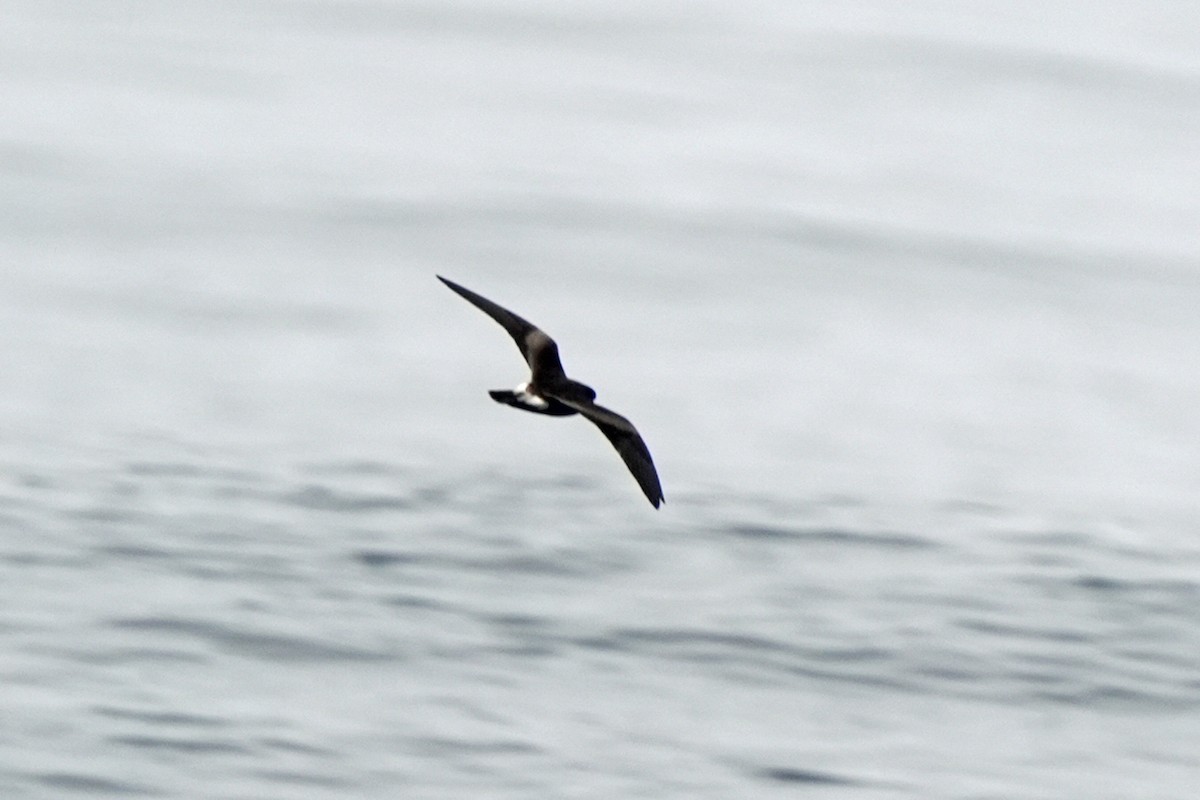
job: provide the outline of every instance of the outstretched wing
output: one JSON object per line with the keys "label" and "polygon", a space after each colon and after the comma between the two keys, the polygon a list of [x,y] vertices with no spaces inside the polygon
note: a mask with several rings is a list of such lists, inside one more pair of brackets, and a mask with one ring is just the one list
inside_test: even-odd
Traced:
{"label": "outstretched wing", "polygon": [[657,509],[664,500],[661,484],[650,453],[643,439],[628,419],[608,409],[590,402],[581,402],[555,397],[560,402],[576,410],[599,428],[616,449],[651,504]]}
{"label": "outstretched wing", "polygon": [[551,382],[556,378],[564,376],[564,371],[559,358],[556,343],[543,331],[528,321],[495,303],[439,275],[438,279],[452,290],[487,314],[504,328],[516,343],[532,372],[536,382]]}

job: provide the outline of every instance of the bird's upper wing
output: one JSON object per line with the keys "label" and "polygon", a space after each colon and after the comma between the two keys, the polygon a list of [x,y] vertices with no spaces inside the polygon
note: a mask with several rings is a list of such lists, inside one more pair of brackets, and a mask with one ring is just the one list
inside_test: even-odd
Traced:
{"label": "bird's upper wing", "polygon": [[598,427],[619,453],[649,501],[656,509],[664,500],[661,484],[650,453],[643,439],[628,419],[608,409],[593,403],[555,397],[559,401],[577,411]]}
{"label": "bird's upper wing", "polygon": [[555,342],[543,331],[528,321],[495,303],[439,275],[438,279],[459,295],[487,314],[502,326],[513,338],[534,375],[535,381],[552,382],[554,378],[563,377],[564,373]]}

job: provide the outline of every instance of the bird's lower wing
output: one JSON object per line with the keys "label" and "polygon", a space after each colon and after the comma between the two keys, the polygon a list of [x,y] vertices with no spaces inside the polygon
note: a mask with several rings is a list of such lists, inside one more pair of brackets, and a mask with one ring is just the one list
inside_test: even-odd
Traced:
{"label": "bird's lower wing", "polygon": [[661,484],[650,453],[643,439],[628,419],[606,408],[590,403],[554,398],[577,411],[598,427],[618,452],[649,501],[656,509],[664,500]]}

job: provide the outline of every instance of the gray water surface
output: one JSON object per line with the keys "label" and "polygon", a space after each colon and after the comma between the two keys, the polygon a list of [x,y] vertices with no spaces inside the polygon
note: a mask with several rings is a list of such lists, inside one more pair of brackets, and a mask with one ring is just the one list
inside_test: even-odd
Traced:
{"label": "gray water surface", "polygon": [[[0,376],[0,797],[323,798],[1190,798],[1200,783],[1200,358],[1200,13],[1189,3],[789,3],[253,2],[175,5],[10,2],[0,34]],[[567,369],[638,425],[656,458],[668,501],[653,511],[606,442],[587,422],[515,413],[485,395],[525,379],[519,354],[500,328],[435,281],[440,272],[538,322],[558,340]]]}

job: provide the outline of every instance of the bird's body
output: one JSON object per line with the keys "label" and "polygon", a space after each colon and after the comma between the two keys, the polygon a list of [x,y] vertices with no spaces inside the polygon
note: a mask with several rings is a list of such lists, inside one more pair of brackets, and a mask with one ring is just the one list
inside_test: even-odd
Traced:
{"label": "bird's body", "polygon": [[624,417],[594,403],[596,393],[591,387],[567,377],[561,363],[556,343],[544,332],[531,323],[487,299],[445,278],[437,276],[444,284],[487,314],[504,327],[516,343],[531,370],[530,379],[513,390],[493,390],[488,393],[497,402],[534,413],[556,416],[582,415],[598,427],[618,451],[649,501],[657,508],[664,500],[658,476],[648,449],[633,425]]}

